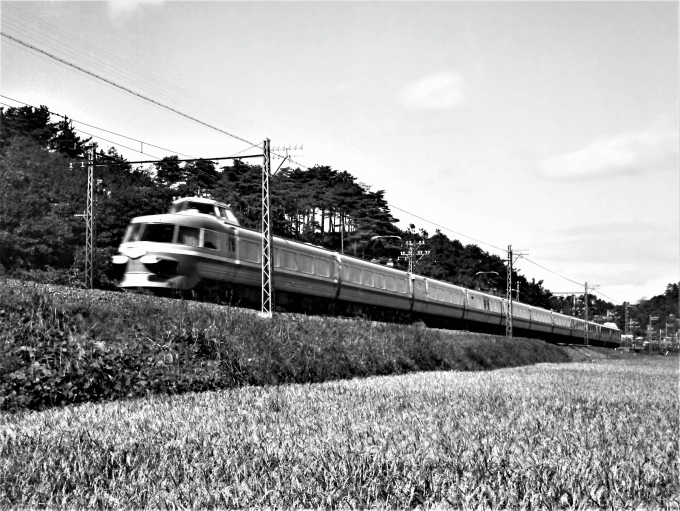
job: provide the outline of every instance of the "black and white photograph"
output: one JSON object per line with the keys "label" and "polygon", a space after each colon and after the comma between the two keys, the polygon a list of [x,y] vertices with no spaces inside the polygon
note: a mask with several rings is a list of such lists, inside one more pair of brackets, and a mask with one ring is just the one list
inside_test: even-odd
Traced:
{"label": "black and white photograph", "polygon": [[669,1],[520,0],[439,1],[355,0],[191,1],[187,0],[33,1],[0,0],[0,509],[151,509],[680,510],[680,2]]}

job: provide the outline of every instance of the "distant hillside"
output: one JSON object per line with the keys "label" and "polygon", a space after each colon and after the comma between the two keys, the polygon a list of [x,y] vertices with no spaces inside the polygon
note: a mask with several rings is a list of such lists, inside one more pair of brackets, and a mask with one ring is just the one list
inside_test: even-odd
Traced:
{"label": "distant hillside", "polygon": [[[679,288],[678,283],[669,283],[664,293],[648,299],[642,299],[628,306],[630,322],[630,334],[637,336],[646,336],[650,318],[659,318],[651,321],[652,329],[656,338],[659,334],[660,328],[663,336],[677,333],[680,322]],[[625,317],[625,309],[622,305],[615,307],[617,322],[623,333]]]}

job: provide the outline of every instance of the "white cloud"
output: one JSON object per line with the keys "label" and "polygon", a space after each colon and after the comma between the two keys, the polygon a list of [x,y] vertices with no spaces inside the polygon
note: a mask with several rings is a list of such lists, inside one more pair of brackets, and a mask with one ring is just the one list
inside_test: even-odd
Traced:
{"label": "white cloud", "polygon": [[656,129],[644,132],[623,134],[610,138],[597,140],[576,151],[562,154],[545,159],[539,166],[539,174],[547,179],[562,180],[600,178],[625,175],[635,175],[653,171],[678,169],[678,150],[679,138],[678,131],[674,129]]}
{"label": "white cloud", "polygon": [[426,77],[407,85],[399,94],[399,98],[403,105],[412,110],[429,109],[445,109],[454,107],[460,104],[464,99],[462,88],[462,79],[460,75],[454,72],[440,72]]}
{"label": "white cloud", "polygon": [[165,0],[109,0],[107,4],[109,16],[113,23],[117,26],[121,26],[127,22],[144,4],[161,4]]}

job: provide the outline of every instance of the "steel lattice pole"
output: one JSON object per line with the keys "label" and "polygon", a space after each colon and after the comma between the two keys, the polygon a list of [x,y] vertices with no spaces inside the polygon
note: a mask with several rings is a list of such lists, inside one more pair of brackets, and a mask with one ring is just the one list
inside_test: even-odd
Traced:
{"label": "steel lattice pole", "polygon": [[271,173],[270,162],[270,139],[264,141],[263,167],[262,174],[262,310],[262,314],[271,317],[273,308],[272,271],[271,254],[272,236],[270,218],[270,177]]}
{"label": "steel lattice pole", "polygon": [[513,258],[512,247],[510,244],[508,247],[507,272],[507,284],[506,282],[507,304],[506,329],[506,337],[510,338],[513,336],[512,327],[512,262]]}
{"label": "steel lattice pole", "polygon": [[585,322],[584,329],[584,344],[587,345],[589,344],[589,338],[588,315],[589,317],[588,310],[589,306],[588,305],[588,285],[586,281],[585,285],[584,306],[584,318]]}
{"label": "steel lattice pole", "polygon": [[87,189],[87,198],[85,219],[86,221],[85,273],[85,287],[93,290],[94,284],[95,236],[95,219],[94,196],[94,175],[96,148],[96,143],[88,152],[88,166]]}

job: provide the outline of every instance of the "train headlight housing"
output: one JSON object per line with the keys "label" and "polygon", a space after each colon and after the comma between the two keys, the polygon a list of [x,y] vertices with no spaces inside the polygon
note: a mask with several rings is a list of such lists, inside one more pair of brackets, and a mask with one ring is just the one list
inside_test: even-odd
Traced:
{"label": "train headlight housing", "polygon": [[159,257],[155,255],[148,254],[141,257],[140,261],[147,269],[153,273],[161,275],[176,275],[177,271],[178,261],[165,257]]}
{"label": "train headlight housing", "polygon": [[137,259],[143,256],[148,252],[140,248],[136,247],[124,247],[120,249],[120,253],[125,256],[129,257],[131,259]]}

